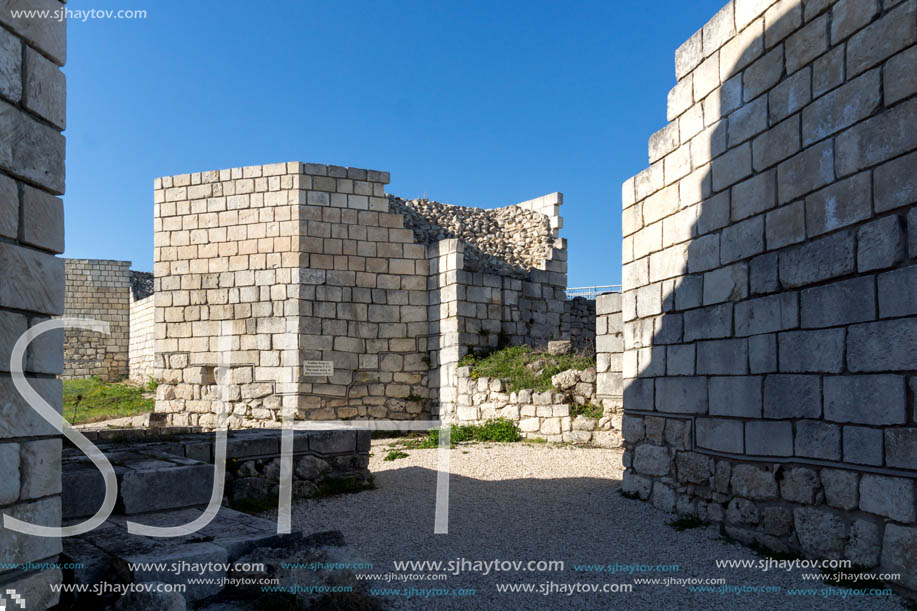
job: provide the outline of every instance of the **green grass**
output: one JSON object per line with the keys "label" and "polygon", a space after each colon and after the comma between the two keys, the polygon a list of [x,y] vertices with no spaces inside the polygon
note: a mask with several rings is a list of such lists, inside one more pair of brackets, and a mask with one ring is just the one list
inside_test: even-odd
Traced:
{"label": "green grass", "polygon": [[72,424],[82,424],[123,417],[133,416],[153,411],[155,399],[143,397],[148,391],[144,387],[121,382],[109,383],[94,377],[86,379],[67,380],[63,381],[63,414],[65,419]]}
{"label": "green grass", "polygon": [[[457,443],[472,441],[481,442],[515,442],[520,441],[522,437],[516,424],[509,420],[501,418],[498,419],[489,419],[485,423],[477,425],[464,425],[451,427],[450,442],[452,446]],[[439,430],[435,429],[430,431],[426,439],[421,442],[417,447],[422,448],[436,448],[439,444]]]}
{"label": "green grass", "polygon": [[367,480],[357,477],[347,477],[341,478],[331,477],[327,477],[318,484],[318,489],[312,498],[318,499],[345,494],[350,494],[362,492],[362,491],[375,489],[375,485],[374,476],[370,476]]}
{"label": "green grass", "polygon": [[398,450],[390,450],[383,459],[383,461],[392,461],[407,457],[410,455],[405,452]]}
{"label": "green grass", "polygon": [[[524,389],[532,389],[536,391],[546,391],[552,389],[551,376],[569,369],[580,370],[596,366],[593,357],[573,354],[555,356],[535,351],[527,346],[516,346],[502,349],[480,358],[467,354],[461,361],[459,366],[472,366],[472,378],[485,377],[507,379],[507,392],[512,392]],[[541,375],[525,366],[537,360],[545,361]]]}
{"label": "green grass", "polygon": [[601,406],[597,406],[590,403],[587,403],[583,405],[572,405],[570,409],[570,416],[574,418],[580,415],[597,420],[603,416],[603,409]]}

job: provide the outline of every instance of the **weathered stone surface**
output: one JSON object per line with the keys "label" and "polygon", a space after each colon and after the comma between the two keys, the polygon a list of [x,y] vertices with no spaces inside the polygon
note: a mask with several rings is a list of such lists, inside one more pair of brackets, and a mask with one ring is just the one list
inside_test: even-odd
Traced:
{"label": "weathered stone surface", "polygon": [[838,232],[779,252],[779,277],[784,286],[789,288],[817,282],[846,274],[854,271],[856,266],[854,234],[850,232]]}
{"label": "weathered stone surface", "polygon": [[901,584],[912,589],[917,589],[917,527],[886,524],[882,548],[881,561],[882,572],[897,573],[901,575]]}
{"label": "weathered stone surface", "polygon": [[828,505],[845,510],[852,510],[858,507],[858,476],[856,472],[836,469],[821,469],[820,474],[821,481],[824,488],[825,498]]}
{"label": "weathered stone surface", "polygon": [[879,70],[872,70],[819,98],[803,110],[802,123],[803,145],[807,146],[871,115],[880,103],[881,93],[881,82]]}
{"label": "weathered stone surface", "polygon": [[913,123],[917,110],[917,100],[912,99],[896,106],[889,110],[857,124],[840,134],[836,139],[837,161],[837,171],[839,176],[846,176],[867,167],[892,158],[917,148],[917,135],[906,127]]}
{"label": "weathered stone surface", "polygon": [[847,362],[849,370],[853,372],[917,370],[917,319],[903,319],[860,324],[849,327],[847,337]]}
{"label": "weathered stone surface", "polygon": [[751,501],[741,498],[733,498],[729,503],[726,513],[726,521],[735,524],[748,524],[753,525],[760,523],[760,513],[757,506]]}
{"label": "weathered stone surface", "polygon": [[818,486],[818,477],[814,470],[802,467],[790,468],[783,471],[780,486],[781,494],[782,498],[789,501],[812,505],[815,501],[815,497]]}
{"label": "weathered stone surface", "polygon": [[676,457],[676,465],[679,482],[702,484],[708,484],[712,474],[713,462],[711,458],[702,454],[691,452],[679,452]]}
{"label": "weathered stone surface", "polygon": [[820,377],[811,375],[772,375],[765,378],[764,387],[764,418],[780,419],[789,418],[818,418],[821,414],[821,392]]}
{"label": "weathered stone surface", "polygon": [[858,74],[909,45],[913,44],[917,35],[917,24],[915,24],[915,13],[917,6],[911,1],[907,1],[875,22],[862,29],[851,37],[847,45],[847,65],[848,77]]}
{"label": "weathered stone surface", "polygon": [[761,390],[762,378],[758,376],[714,376],[709,379],[709,415],[754,418],[761,418],[762,410],[762,394]]}
{"label": "weathered stone surface", "polygon": [[904,376],[886,375],[860,375],[858,376],[829,376],[824,378],[825,419],[837,422],[869,424],[876,425],[905,423],[907,418],[906,410],[905,381]]}
{"label": "weathered stone surface", "polygon": [[731,485],[734,493],[740,496],[757,500],[769,500],[777,498],[777,484],[772,472],[753,465],[739,464],[732,469]]}
{"label": "weathered stone surface", "polygon": [[827,329],[815,331],[790,331],[779,334],[778,338],[780,371],[785,372],[817,372],[838,373],[843,369],[844,355],[844,341],[845,335],[843,329]]}
{"label": "weathered stone surface", "polygon": [[750,421],[745,424],[746,447],[745,452],[749,455],[772,456],[793,456],[793,431],[791,422],[780,422]]}
{"label": "weathered stone surface", "polygon": [[634,455],[634,467],[638,472],[655,476],[662,476],[667,474],[671,467],[671,458],[666,448],[659,446],[648,444],[637,445]]}
{"label": "weathered stone surface", "polygon": [[917,510],[915,510],[915,499],[914,484],[912,480],[903,478],[882,476],[868,473],[861,476],[859,492],[861,510],[887,517],[900,522],[913,522],[917,517]]}
{"label": "weathered stone surface", "polygon": [[843,432],[843,457],[846,462],[856,464],[883,465],[883,435],[880,429],[850,426],[845,426]]}
{"label": "weathered stone surface", "polygon": [[697,443],[699,447],[725,452],[740,454],[744,451],[744,430],[742,421],[720,419],[698,418],[696,422],[697,432]]}
{"label": "weathered stone surface", "polygon": [[834,180],[834,158],[832,142],[823,142],[810,147],[780,164],[777,169],[778,193],[778,204],[786,203],[830,183]]}
{"label": "weathered stone surface", "polygon": [[911,47],[890,59],[884,67],[884,98],[886,104],[891,104],[905,98],[917,91],[917,77],[913,68],[917,60],[917,47]]}
{"label": "weathered stone surface", "polygon": [[[656,378],[655,405],[657,410],[662,412],[677,413],[704,413],[707,409],[707,386],[706,379],[701,377],[676,377],[670,378]],[[625,405],[627,405],[627,398],[625,393]]]}
{"label": "weathered stone surface", "polygon": [[875,299],[875,283],[873,277],[859,277],[800,291],[801,327],[806,328],[827,327],[874,320],[876,316]]}
{"label": "weathered stone surface", "polygon": [[917,428],[889,428],[884,431],[885,437],[885,450],[886,464],[891,467],[896,467],[917,470]]}
{"label": "weathered stone surface", "polygon": [[1,463],[10,475],[0,480],[0,504],[6,505],[14,502],[19,498],[20,490],[20,445],[17,443],[0,444],[0,465]]}
{"label": "weathered stone surface", "polygon": [[848,543],[843,556],[857,564],[870,567],[878,564],[880,545],[879,528],[873,520],[857,519],[851,524]]}
{"label": "weathered stone surface", "polygon": [[840,430],[838,426],[811,420],[803,420],[796,423],[795,454],[801,457],[816,458],[828,460],[837,460],[841,458]]}
{"label": "weathered stone surface", "polygon": [[795,531],[803,551],[808,556],[818,558],[834,558],[840,556],[845,549],[847,526],[841,517],[830,510],[801,507],[793,510],[794,515]]}

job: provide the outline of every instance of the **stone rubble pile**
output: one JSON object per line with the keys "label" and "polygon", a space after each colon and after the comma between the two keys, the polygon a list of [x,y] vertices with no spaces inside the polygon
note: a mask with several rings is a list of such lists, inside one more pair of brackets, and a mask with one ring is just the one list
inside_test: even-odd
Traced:
{"label": "stone rubble pile", "polygon": [[420,243],[429,244],[448,238],[459,238],[469,246],[465,251],[465,268],[470,271],[489,272],[520,277],[530,270],[538,268],[550,257],[554,239],[548,217],[540,213],[513,206],[489,210],[453,205],[422,199],[406,200],[389,195],[392,211],[403,214],[405,218],[405,227],[413,230],[415,237]]}

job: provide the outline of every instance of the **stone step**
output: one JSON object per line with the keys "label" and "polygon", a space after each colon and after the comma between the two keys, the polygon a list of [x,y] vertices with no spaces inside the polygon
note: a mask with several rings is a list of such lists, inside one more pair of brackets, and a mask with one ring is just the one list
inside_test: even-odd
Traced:
{"label": "stone step", "polygon": [[[70,578],[74,584],[123,583],[144,583],[157,582],[186,585],[185,599],[190,602],[213,596],[224,588],[221,584],[191,584],[188,580],[200,578],[217,580],[228,577],[232,570],[225,567],[259,548],[297,548],[305,541],[300,533],[277,534],[275,522],[222,507],[209,525],[197,532],[187,536],[162,538],[130,534],[126,527],[127,520],[153,526],[174,526],[189,523],[201,515],[204,507],[197,507],[124,516],[114,516],[93,531],[63,540],[63,552],[67,562],[80,563],[83,568],[74,570]],[[104,599],[85,593],[78,603],[79,608],[104,607]],[[136,563],[145,563],[147,567],[137,567]]]}
{"label": "stone step", "polygon": [[[209,502],[213,478],[213,465],[148,448],[108,450],[104,452],[115,470],[118,483],[118,498],[114,513],[127,515],[205,505]],[[64,519],[85,518],[95,514],[104,499],[104,481],[101,473],[86,456],[75,450],[66,450],[62,462],[62,512]]]}

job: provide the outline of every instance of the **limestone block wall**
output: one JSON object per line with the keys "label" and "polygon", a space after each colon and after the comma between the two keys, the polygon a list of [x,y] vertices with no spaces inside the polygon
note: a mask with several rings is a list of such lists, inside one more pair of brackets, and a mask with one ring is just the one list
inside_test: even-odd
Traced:
{"label": "limestone block wall", "polygon": [[[403,226],[403,216],[391,213],[384,189],[389,174],[369,170],[293,162],[181,175],[157,179],[154,184],[156,369],[161,381],[156,410],[172,414],[173,424],[208,426],[215,422],[216,402],[215,367],[219,362],[221,332],[231,345],[232,425],[255,426],[279,421],[282,404],[297,411],[299,418],[324,419],[362,417],[414,418],[425,412],[428,387],[427,252]],[[302,369],[302,361],[334,361],[334,376],[307,376]]]}
{"label": "limestone block wall", "polygon": [[597,296],[595,303],[595,341],[597,376],[597,395],[607,407],[611,406],[619,412],[623,406],[622,354],[624,349],[622,309],[622,295],[618,293],[607,293]]}
{"label": "limestone block wall", "polygon": [[[62,21],[33,18],[13,18],[6,3],[0,11],[0,475],[0,513],[43,526],[60,526],[60,439],[55,430],[34,411],[13,387],[10,375],[10,358],[14,342],[32,326],[64,312],[64,262],[55,256],[64,251],[63,195],[65,179],[65,140],[61,132],[65,126],[65,77],[61,70],[66,54],[66,24]],[[61,382],[54,378],[63,368],[63,333],[47,331],[31,343],[24,362],[27,382],[55,409],[61,410]],[[0,565],[56,562],[62,547],[59,539],[23,535],[0,526]],[[41,570],[0,569],[0,590],[15,590],[34,609],[45,609],[59,601],[48,585],[62,580],[59,569]],[[52,10],[64,6],[56,1],[46,0],[35,6]]]}
{"label": "limestone block wall", "polygon": [[649,139],[650,167],[623,184],[624,433],[626,442],[624,490],[661,507],[720,523],[731,536],[820,557],[842,557],[903,575],[899,585],[917,589],[917,502],[914,495],[917,472],[917,298],[917,181],[917,47],[917,1],[850,0],[813,2],[740,0],[729,3],[675,52],[677,84],[668,95],[668,124]]}
{"label": "limestone block wall", "polygon": [[63,379],[81,378],[95,376],[108,381],[116,381],[128,377],[128,350],[129,322],[131,303],[131,275],[129,261],[85,259],[64,259],[66,287],[64,317],[101,320],[109,323],[111,333],[107,335],[85,329],[65,329],[65,338]]}
{"label": "limestone block wall", "polygon": [[581,297],[564,300],[564,310],[561,319],[560,337],[571,340],[574,351],[595,354],[596,342],[596,300]]}
{"label": "limestone block wall", "polygon": [[134,381],[145,384],[155,377],[154,362],[155,352],[154,309],[155,311],[154,297],[151,295],[139,300],[132,299],[130,304],[129,323],[129,344],[128,348],[129,370],[129,378]]}

